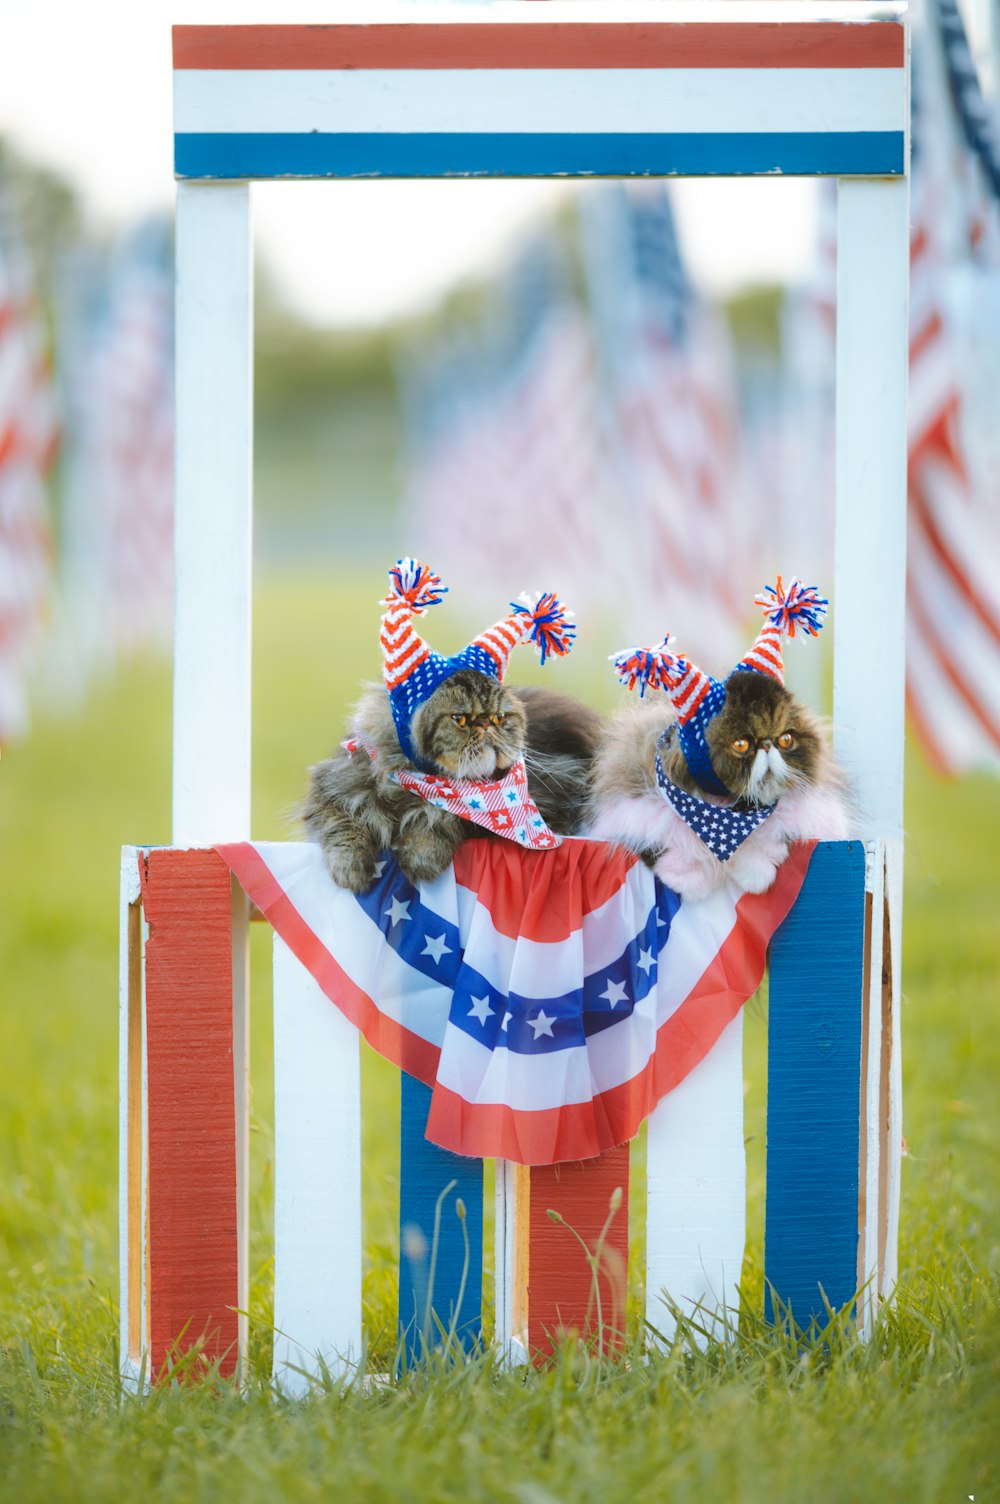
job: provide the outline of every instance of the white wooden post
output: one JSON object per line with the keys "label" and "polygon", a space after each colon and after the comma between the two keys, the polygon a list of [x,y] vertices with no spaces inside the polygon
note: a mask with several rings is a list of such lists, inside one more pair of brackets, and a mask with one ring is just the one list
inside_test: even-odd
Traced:
{"label": "white wooden post", "polygon": [[702,1347],[710,1336],[723,1337],[727,1320],[736,1329],[746,1225],[746,1170],[744,1136],[743,1055],[743,1019],[740,1013],[725,1029],[705,1059],[657,1105],[648,1120],[647,1191],[646,1321],[668,1342],[674,1337],[677,1323],[670,1307],[676,1307],[706,1332],[695,1340]]}
{"label": "white wooden post", "polygon": [[334,1376],[347,1372],[361,1357],[361,1124],[359,1035],[277,934],[274,938],[275,1202],[274,1379],[286,1394],[308,1393],[311,1376],[319,1377],[324,1364]]}
{"label": "white wooden post", "polygon": [[834,668],[834,737],[838,759],[851,778],[861,806],[865,836],[899,837],[903,826],[905,523],[906,519],[909,205],[907,178],[839,181],[838,197],[836,389],[836,508]]}
{"label": "white wooden post", "polygon": [[146,1257],[147,1152],[146,1141],[146,1062],[144,1032],[142,933],[138,848],[126,845],[121,852],[119,938],[119,1268],[120,1318],[119,1367],[123,1386],[134,1393],[143,1379],[142,1361],[148,1349]]}
{"label": "white wooden post", "polygon": [[249,185],[179,183],[177,190],[176,255],[176,434],[173,845],[184,846],[247,838],[250,833],[250,720],[253,281]]}

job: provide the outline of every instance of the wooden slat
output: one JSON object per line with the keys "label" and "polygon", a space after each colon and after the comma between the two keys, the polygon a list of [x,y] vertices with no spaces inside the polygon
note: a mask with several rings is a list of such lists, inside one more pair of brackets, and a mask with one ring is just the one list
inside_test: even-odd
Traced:
{"label": "wooden slat", "polygon": [[862,1033],[860,1115],[859,1220],[857,1288],[863,1291],[859,1320],[863,1335],[870,1335],[877,1308],[879,1273],[881,1265],[879,1229],[884,1225],[883,1208],[882,1151],[884,1135],[880,1128],[883,1069],[882,999],[884,876],[884,852],[881,842],[867,842],[867,860],[864,929]]}
{"label": "wooden slat", "polygon": [[647,1147],[647,1209],[646,1316],[653,1330],[669,1343],[677,1333],[673,1306],[692,1318],[694,1343],[698,1346],[736,1329],[740,1282],[746,1235],[746,1166],[744,1142],[743,1013],[729,1024],[705,1059],[657,1105],[649,1119]]}
{"label": "wooden slat", "polygon": [[904,31],[898,23],[847,24],[835,21],[751,23],[579,22],[484,25],[480,23],[301,26],[174,26],[173,31],[174,69],[362,69],[653,68],[900,68],[903,62]]}
{"label": "wooden slat", "polygon": [[[623,1144],[594,1159],[529,1169],[528,1213],[529,1239],[527,1280],[528,1348],[534,1361],[544,1363],[566,1331],[575,1331],[588,1339],[600,1336],[605,1351],[619,1348],[624,1343],[628,1253],[629,1145]],[[599,1258],[597,1278],[580,1239],[591,1256]]]}
{"label": "wooden slat", "polygon": [[274,1379],[285,1394],[307,1393],[311,1379],[326,1370],[336,1376],[349,1372],[361,1355],[361,1268],[362,1264],[360,1070],[359,1036],[277,934],[274,938],[275,1201],[274,1206]]}
{"label": "wooden slat", "polygon": [[199,1344],[207,1362],[218,1360],[221,1372],[231,1375],[237,1367],[239,1288],[232,989],[233,969],[230,875],[222,859],[211,850],[162,849],[149,851],[142,860],[142,897],[149,935],[146,945],[146,1021],[148,1092],[150,1369],[155,1378],[175,1354]]}
{"label": "wooden slat", "polygon": [[174,630],[173,842],[179,846],[246,839],[250,832],[250,658],[253,300],[249,189],[244,185],[179,185],[177,190],[176,249],[175,625]]}
{"label": "wooden slat", "polygon": [[495,1253],[496,1339],[509,1366],[518,1366],[528,1361],[528,1205],[530,1172],[528,1167],[506,1160],[497,1160],[495,1186]]}
{"label": "wooden slat", "polygon": [[[426,1141],[425,1132],[431,1097],[430,1087],[401,1071],[399,1328],[406,1364],[413,1363],[442,1341],[441,1330],[453,1333],[467,1351],[481,1343],[483,1219],[483,1161],[458,1157]],[[459,1203],[464,1204],[464,1217],[459,1215]]]}
{"label": "wooden slat", "polygon": [[825,1317],[824,1298],[835,1309],[851,1301],[857,1289],[861,1063],[865,890],[865,848],[860,842],[830,842],[816,846],[798,901],[771,941],[768,1046],[767,1179],[765,1250],[766,1312],[774,1316],[770,1287],[800,1326]]}
{"label": "wooden slat", "polygon": [[885,898],[882,1001],[883,1071],[883,1093],[880,1099],[884,1134],[881,1159],[883,1183],[883,1226],[880,1230],[880,1294],[885,1299],[892,1299],[898,1277],[898,1232],[899,1228],[903,1134],[902,1101],[901,984],[901,955],[903,883],[903,850],[901,840],[885,841]]}

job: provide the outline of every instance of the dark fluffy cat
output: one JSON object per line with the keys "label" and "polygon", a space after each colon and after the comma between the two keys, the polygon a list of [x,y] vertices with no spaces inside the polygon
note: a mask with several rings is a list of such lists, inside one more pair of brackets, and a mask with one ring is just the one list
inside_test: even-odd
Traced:
{"label": "dark fluffy cat", "polygon": [[[562,835],[578,829],[586,799],[590,765],[604,726],[602,717],[570,697],[539,688],[515,690],[473,669],[464,669],[451,675],[412,715],[411,734],[416,754],[434,771],[459,778],[485,780],[502,777],[523,754],[530,793],[550,829]],[[341,751],[313,767],[302,815],[307,835],[321,845],[329,872],[339,885],[361,893],[374,881],[380,852],[391,848],[410,881],[431,880],[447,868],[462,840],[490,836],[490,832],[432,804],[390,780],[390,773],[413,769],[400,746],[388,698],[382,685],[371,685],[359,703],[353,721],[353,733],[377,750],[373,760],[365,750]]]}
{"label": "dark fluffy cat", "polygon": [[586,821],[587,835],[615,842],[641,854],[666,884],[688,898],[704,898],[730,878],[748,893],[767,890],[793,841],[804,839],[845,839],[850,833],[850,812],[843,779],[832,759],[822,722],[781,684],[763,674],[737,670],[725,682],[725,704],[705,729],[712,765],[731,797],[707,795],[692,777],[675,733],[661,747],[661,765],[675,786],[705,801],[746,809],[774,806],[772,815],[724,862],[718,859],[681,818],[657,787],[655,753],[664,731],[675,723],[674,709],[666,696],[629,706],[612,720],[594,764],[593,785]]}

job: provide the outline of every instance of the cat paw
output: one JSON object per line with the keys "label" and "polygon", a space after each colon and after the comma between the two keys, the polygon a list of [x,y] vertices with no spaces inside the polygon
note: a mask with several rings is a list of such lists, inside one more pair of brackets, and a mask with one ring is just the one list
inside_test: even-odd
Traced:
{"label": "cat paw", "polygon": [[774,883],[778,868],[775,863],[762,855],[748,853],[741,858],[735,857],[730,859],[730,874],[737,884],[744,892],[756,894],[766,892]]}
{"label": "cat paw", "polygon": [[364,893],[370,889],[377,876],[377,864],[375,858],[367,853],[349,849],[324,847],[325,863],[330,876],[337,885],[357,894]]}

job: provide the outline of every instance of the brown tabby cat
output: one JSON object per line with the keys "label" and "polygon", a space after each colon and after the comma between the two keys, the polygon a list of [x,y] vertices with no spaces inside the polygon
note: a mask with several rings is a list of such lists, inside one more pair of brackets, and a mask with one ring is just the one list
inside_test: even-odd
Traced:
{"label": "brown tabby cat", "polygon": [[[412,715],[411,734],[415,751],[426,769],[457,778],[481,781],[502,777],[523,755],[530,793],[548,826],[558,834],[572,834],[579,826],[587,793],[589,769],[603,729],[603,717],[571,698],[542,688],[514,690],[475,669],[463,669],[446,680]],[[401,749],[385,688],[372,684],[360,701],[353,722],[353,733],[377,752],[373,759],[363,747],[351,754],[342,750],[312,768],[302,816],[307,836],[321,845],[328,870],[336,884],[356,892],[366,891],[374,880],[381,851],[392,850],[410,881],[433,880],[448,866],[461,842],[471,838],[492,838],[490,832],[432,804],[390,780],[389,774],[414,768]]]}

